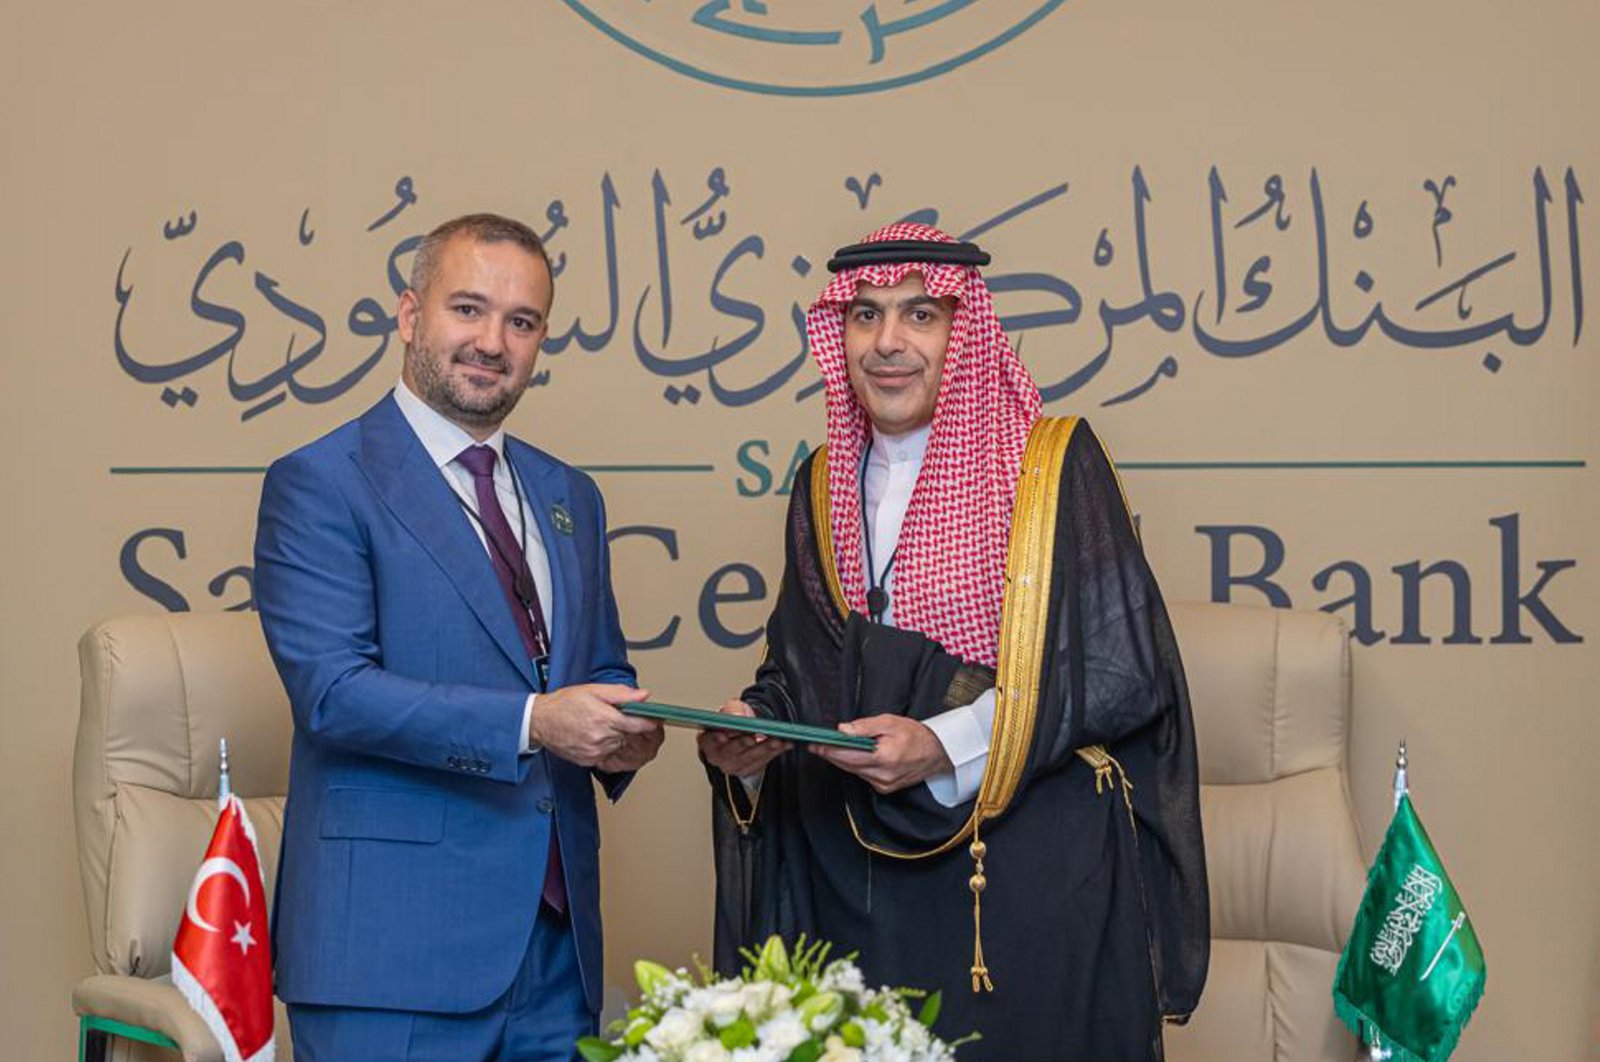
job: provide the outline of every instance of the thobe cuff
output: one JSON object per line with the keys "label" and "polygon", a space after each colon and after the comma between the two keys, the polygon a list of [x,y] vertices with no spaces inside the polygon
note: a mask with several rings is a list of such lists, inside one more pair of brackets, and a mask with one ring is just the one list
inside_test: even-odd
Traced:
{"label": "thobe cuff", "polygon": [[928,778],[925,783],[934,799],[945,807],[954,807],[975,797],[981,784],[987,761],[995,707],[995,690],[991,687],[970,704],[952,709],[929,718],[924,722],[933,732],[953,765],[953,770]]}

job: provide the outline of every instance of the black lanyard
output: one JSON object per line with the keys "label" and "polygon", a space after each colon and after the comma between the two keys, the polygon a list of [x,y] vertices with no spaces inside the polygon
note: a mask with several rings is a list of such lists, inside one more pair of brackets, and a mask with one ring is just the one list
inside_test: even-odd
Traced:
{"label": "black lanyard", "polygon": [[890,600],[886,585],[898,553],[898,540],[881,574],[876,572],[872,546],[872,530],[869,524],[866,508],[866,473],[875,440],[869,437],[862,461],[860,475],[860,494],[861,518],[864,535],[866,570],[869,586],[866,597],[871,622],[882,623],[884,614],[888,608]]}

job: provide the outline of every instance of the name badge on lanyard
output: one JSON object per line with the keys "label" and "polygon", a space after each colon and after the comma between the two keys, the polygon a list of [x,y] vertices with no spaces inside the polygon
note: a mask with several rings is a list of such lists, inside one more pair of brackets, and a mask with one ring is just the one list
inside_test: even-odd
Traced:
{"label": "name badge on lanyard", "polygon": [[532,659],[538,686],[538,692],[548,692],[550,679],[550,664],[548,655],[544,655]]}

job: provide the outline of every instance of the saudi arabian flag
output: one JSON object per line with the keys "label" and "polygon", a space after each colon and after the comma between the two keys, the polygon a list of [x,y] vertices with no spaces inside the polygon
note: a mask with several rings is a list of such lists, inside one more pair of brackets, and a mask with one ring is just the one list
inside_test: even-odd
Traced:
{"label": "saudi arabian flag", "polygon": [[1483,993],[1486,975],[1485,960],[1473,926],[1407,796],[1402,796],[1368,879],[1367,888],[1338,967],[1332,991],[1337,1013],[1365,1043],[1388,1049],[1393,1062],[1443,1062],[1453,1052],[1461,1032]]}

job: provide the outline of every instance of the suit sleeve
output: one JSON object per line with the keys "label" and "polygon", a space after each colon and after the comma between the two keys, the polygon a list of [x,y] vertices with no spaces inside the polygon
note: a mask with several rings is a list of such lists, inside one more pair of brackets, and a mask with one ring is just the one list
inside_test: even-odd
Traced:
{"label": "suit sleeve", "polygon": [[369,536],[328,468],[305,454],[294,454],[275,463],[265,477],[257,529],[255,593],[269,647],[284,682],[299,731],[314,742],[406,763],[510,783],[520,782],[529,771],[519,733],[527,691],[421,681],[385,670],[378,640],[375,588]]}
{"label": "suit sleeve", "polygon": [[[625,637],[622,631],[612,582],[606,512],[603,497],[593,482],[585,476],[580,479],[592,496],[595,508],[595,545],[597,561],[595,595],[596,606],[586,619],[594,624],[592,643],[593,649],[588,682],[636,686],[636,671],[627,659]],[[617,801],[634,777],[634,772],[613,773],[596,770],[592,773],[610,800]]]}

